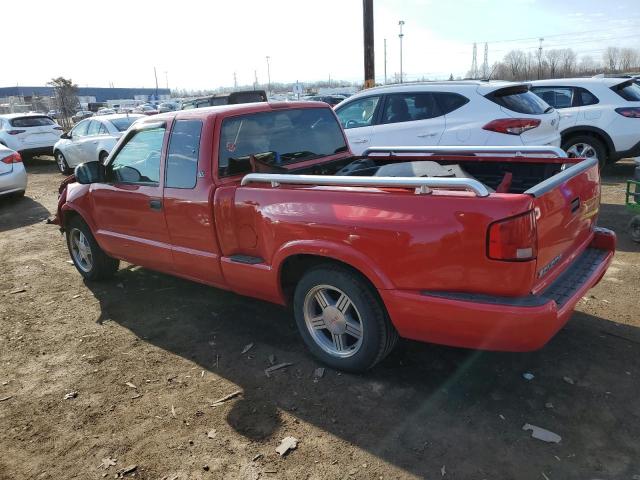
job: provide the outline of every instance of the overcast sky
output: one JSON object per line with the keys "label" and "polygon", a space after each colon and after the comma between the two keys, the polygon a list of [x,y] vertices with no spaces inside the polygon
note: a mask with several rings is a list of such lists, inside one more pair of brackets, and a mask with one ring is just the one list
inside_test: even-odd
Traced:
{"label": "overcast sky", "polygon": [[[271,81],[304,81],[330,78],[363,81],[362,0],[291,1],[287,0],[172,1],[116,0],[97,2],[84,0],[45,1],[21,0],[1,2],[3,46],[0,86],[42,85],[55,75],[68,77],[81,86],[150,87],[154,85],[153,66],[157,68],[159,84],[165,86],[167,78],[170,88],[206,89],[233,85],[234,71],[241,86],[253,83],[255,69],[260,83],[267,81],[266,55],[271,56]],[[398,20],[404,20],[404,70],[409,80],[464,75],[471,66],[473,42],[478,42],[478,65],[482,63],[485,41],[489,42],[489,63],[497,61],[511,48],[536,50],[539,37],[544,37],[543,48],[573,47],[578,53],[600,58],[607,45],[640,47],[640,0],[401,0],[374,0],[376,59],[376,79],[382,81],[384,74],[383,38],[387,38],[387,70],[389,78],[399,71]]]}

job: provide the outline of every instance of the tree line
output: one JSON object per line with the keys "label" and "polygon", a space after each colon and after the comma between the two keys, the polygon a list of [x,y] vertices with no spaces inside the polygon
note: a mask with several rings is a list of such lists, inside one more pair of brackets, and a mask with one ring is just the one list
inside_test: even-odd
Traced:
{"label": "tree line", "polygon": [[[572,48],[546,50],[533,52],[525,52],[518,49],[509,51],[501,60],[493,65],[490,78],[517,81],[576,76],[590,76],[601,73],[614,74],[630,73],[640,71],[640,50],[632,48],[608,47],[599,59],[589,55],[584,55],[579,58],[576,52]],[[473,74],[469,72],[468,77],[472,78]]]}

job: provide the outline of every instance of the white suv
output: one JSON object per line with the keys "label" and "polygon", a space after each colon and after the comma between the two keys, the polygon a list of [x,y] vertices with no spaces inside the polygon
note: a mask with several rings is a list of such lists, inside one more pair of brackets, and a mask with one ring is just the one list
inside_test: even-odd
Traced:
{"label": "white suv", "polygon": [[498,146],[545,145],[560,146],[560,137],[558,128],[559,116],[555,110],[530,91],[527,84],[496,81],[449,81],[407,84],[399,84],[368,89],[350,97],[334,108],[345,131],[352,151],[357,156],[370,146],[494,145]]}
{"label": "white suv", "polygon": [[24,157],[34,155],[46,154],[52,155],[53,147],[64,130],[53,119],[48,116],[40,114],[7,114],[5,115],[0,115],[0,144],[18,152]]}
{"label": "white suv", "polygon": [[560,112],[560,131],[562,138],[562,147],[570,156],[597,157],[601,165],[614,162],[622,158],[640,156],[640,85],[628,78],[601,78],[582,78],[533,81],[531,90]]}

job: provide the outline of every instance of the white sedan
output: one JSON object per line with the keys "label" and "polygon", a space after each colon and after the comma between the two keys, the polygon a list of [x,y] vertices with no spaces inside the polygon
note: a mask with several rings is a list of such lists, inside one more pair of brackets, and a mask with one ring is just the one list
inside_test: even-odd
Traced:
{"label": "white sedan", "polygon": [[80,122],[69,132],[62,135],[54,147],[54,157],[61,173],[67,174],[80,163],[92,161],[104,161],[124,132],[137,120],[147,116],[132,114],[116,114],[89,118]]}
{"label": "white sedan", "polygon": [[24,195],[27,185],[27,175],[19,153],[0,144],[0,196],[12,194],[20,196]]}

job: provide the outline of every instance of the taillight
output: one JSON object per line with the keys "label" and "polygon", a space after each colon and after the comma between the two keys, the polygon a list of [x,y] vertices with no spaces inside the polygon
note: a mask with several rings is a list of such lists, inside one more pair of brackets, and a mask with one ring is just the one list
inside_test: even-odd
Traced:
{"label": "taillight", "polygon": [[2,159],[1,161],[6,164],[21,163],[22,161],[21,155],[18,153],[14,153]]}
{"label": "taillight", "polygon": [[525,132],[539,126],[542,121],[538,119],[518,118],[508,118],[506,119],[497,119],[490,122],[482,127],[483,129],[500,133],[514,135],[520,135]]}
{"label": "taillight", "polygon": [[640,107],[625,107],[621,108],[616,108],[615,111],[619,114],[626,117],[631,118],[640,118]]}
{"label": "taillight", "polygon": [[23,133],[27,130],[9,130],[6,132],[10,135],[16,135],[22,133]]}
{"label": "taillight", "polygon": [[497,260],[516,261],[526,261],[536,258],[537,252],[537,238],[535,214],[533,210],[525,214],[492,223],[489,227],[487,245],[487,254],[489,258]]}

